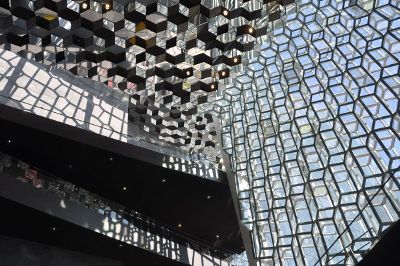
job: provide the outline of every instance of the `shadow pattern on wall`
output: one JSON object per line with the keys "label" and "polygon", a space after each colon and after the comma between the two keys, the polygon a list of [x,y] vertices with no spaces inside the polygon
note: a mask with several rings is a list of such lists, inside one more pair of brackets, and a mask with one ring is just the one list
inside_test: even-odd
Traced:
{"label": "shadow pattern on wall", "polygon": [[[128,121],[128,95],[123,92],[111,89],[103,84],[75,76],[67,71],[25,59],[14,53],[0,48],[0,103],[17,109],[85,130],[126,143],[160,153],[160,160],[154,162],[166,168],[172,168],[170,164],[171,160],[175,163],[172,169],[214,180],[221,180],[216,167],[204,158],[199,158],[196,153],[189,155],[177,147],[156,139],[140,129],[135,125]],[[175,167],[178,162],[179,166]]]}
{"label": "shadow pattern on wall", "polygon": [[229,256],[234,256],[233,252],[217,247],[188,235],[178,229],[167,226],[151,218],[117,204],[42,171],[3,153],[0,153],[0,171],[2,175],[0,182],[10,181],[3,184],[0,193],[4,196],[24,204],[92,230],[107,236],[178,261],[193,265],[228,265]]}

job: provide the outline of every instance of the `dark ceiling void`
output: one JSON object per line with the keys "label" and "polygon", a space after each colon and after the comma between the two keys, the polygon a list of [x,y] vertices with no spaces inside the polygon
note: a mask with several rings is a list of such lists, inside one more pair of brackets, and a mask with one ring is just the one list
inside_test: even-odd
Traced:
{"label": "dark ceiling void", "polygon": [[399,258],[400,244],[400,222],[398,221],[383,232],[381,238],[377,244],[369,251],[366,254],[363,258],[357,265],[360,266],[373,266],[380,265],[391,266],[391,265],[395,266],[399,265],[400,257]]}
{"label": "dark ceiling void", "polygon": [[[158,166],[102,149],[43,131],[6,120],[0,118],[0,150],[36,167],[99,195],[182,231],[183,234],[197,241],[207,243],[211,246],[240,254],[244,250],[237,220],[228,184],[213,181]],[[42,127],[68,127],[68,130],[73,130],[81,132],[85,138],[96,135],[83,130],[66,126],[66,125],[35,116],[35,119],[41,119]],[[31,119],[32,115],[25,114],[25,120]]]}
{"label": "dark ceiling void", "polygon": [[[125,266],[138,265],[150,265],[170,266],[186,265],[154,253],[135,247],[131,245],[123,244],[119,241],[65,221],[17,203],[13,201],[0,197],[0,208],[2,215],[2,219],[0,219],[0,235],[21,239],[77,252],[120,262]],[[46,256],[46,254],[41,255]]]}

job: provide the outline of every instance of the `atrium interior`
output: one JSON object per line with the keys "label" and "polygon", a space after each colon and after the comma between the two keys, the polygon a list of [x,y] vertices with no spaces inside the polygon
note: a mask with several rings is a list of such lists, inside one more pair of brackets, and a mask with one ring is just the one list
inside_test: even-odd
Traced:
{"label": "atrium interior", "polygon": [[0,5],[0,209],[3,215],[0,221],[0,264],[5,266],[50,265],[107,266],[154,265],[234,266],[311,265],[398,265],[400,245],[400,35],[400,0],[1,0]]}

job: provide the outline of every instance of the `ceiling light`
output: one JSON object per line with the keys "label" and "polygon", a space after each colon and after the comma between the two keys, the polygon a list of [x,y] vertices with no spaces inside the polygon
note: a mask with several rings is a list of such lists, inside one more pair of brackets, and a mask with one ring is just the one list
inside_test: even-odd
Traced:
{"label": "ceiling light", "polygon": [[221,236],[217,235],[216,234],[216,238],[219,238]]}
{"label": "ceiling light", "polygon": [[192,73],[188,70],[189,71],[186,71],[187,76],[190,76],[191,74]]}
{"label": "ceiling light", "polygon": [[10,143],[13,141],[10,139],[9,138],[7,142]]}
{"label": "ceiling light", "polygon": [[165,183],[166,181],[166,179],[164,178],[160,180],[162,181],[160,182]]}
{"label": "ceiling light", "polygon": [[124,186],[122,189],[125,191],[127,190],[127,187]]}
{"label": "ceiling light", "polygon": [[228,10],[225,10],[221,13],[225,16],[227,16],[229,14]]}
{"label": "ceiling light", "polygon": [[83,9],[87,9],[88,7],[87,3],[83,3],[82,6]]}
{"label": "ceiling light", "polygon": [[248,30],[248,31],[251,35],[254,31],[254,30],[251,26]]}
{"label": "ceiling light", "polygon": [[234,63],[237,63],[238,62],[238,58],[236,56],[233,60]]}
{"label": "ceiling light", "polygon": [[178,227],[181,228],[182,226],[182,224],[178,224]]}
{"label": "ceiling light", "polygon": [[211,86],[211,89],[214,89],[215,87],[215,85],[213,83]]}
{"label": "ceiling light", "polygon": [[56,231],[58,229],[56,227],[52,227],[51,230],[52,231]]}
{"label": "ceiling light", "polygon": [[114,160],[113,157],[110,157],[109,160],[112,161]]}
{"label": "ceiling light", "polygon": [[111,6],[108,2],[106,5],[105,3],[105,9],[108,10],[112,7]]}
{"label": "ceiling light", "polygon": [[211,195],[206,195],[208,196],[205,198],[210,199],[213,197]]}
{"label": "ceiling light", "polygon": [[225,70],[224,72],[223,70],[221,73],[222,76],[225,76],[226,74]]}

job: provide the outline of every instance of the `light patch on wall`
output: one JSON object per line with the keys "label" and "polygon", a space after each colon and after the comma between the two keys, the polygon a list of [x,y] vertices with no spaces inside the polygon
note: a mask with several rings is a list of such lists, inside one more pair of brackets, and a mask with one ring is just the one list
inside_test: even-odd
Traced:
{"label": "light patch on wall", "polygon": [[66,209],[66,205],[64,200],[62,199],[60,202],[60,207],[64,209]]}

